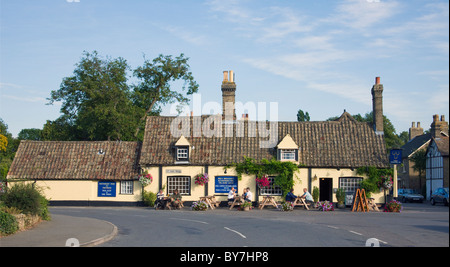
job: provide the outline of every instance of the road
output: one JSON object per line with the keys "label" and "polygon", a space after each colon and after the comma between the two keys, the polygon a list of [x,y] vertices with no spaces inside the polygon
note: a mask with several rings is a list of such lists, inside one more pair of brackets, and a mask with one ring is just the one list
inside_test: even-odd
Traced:
{"label": "road", "polygon": [[231,211],[225,208],[200,212],[191,211],[187,209],[172,211],[157,211],[148,208],[110,207],[51,207],[51,214],[57,214],[95,218],[111,222],[118,227],[119,233],[114,239],[101,245],[107,247],[137,247],[141,246],[170,247],[292,247],[312,246],[317,247],[358,247],[365,246],[368,239],[373,238],[380,242],[380,246],[449,246],[449,208],[444,206],[431,206],[427,203],[422,204],[406,203],[402,213],[353,213],[348,210],[330,212],[308,211],[301,209],[297,209],[292,212],[283,212],[272,209],[254,210],[249,212]]}

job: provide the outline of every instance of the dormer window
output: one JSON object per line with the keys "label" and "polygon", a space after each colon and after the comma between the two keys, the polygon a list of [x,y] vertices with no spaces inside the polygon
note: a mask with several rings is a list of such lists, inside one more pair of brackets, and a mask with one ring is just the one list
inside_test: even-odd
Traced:
{"label": "dormer window", "polygon": [[189,159],[189,147],[182,147],[180,146],[176,148],[177,150],[177,161],[188,161]]}
{"label": "dormer window", "polygon": [[281,151],[281,155],[280,160],[296,160],[296,154],[297,150],[293,149],[282,149]]}
{"label": "dormer window", "polygon": [[277,159],[281,161],[298,161],[298,147],[297,145],[289,134],[287,134],[283,139],[277,146]]}
{"label": "dormer window", "polygon": [[189,163],[190,149],[190,144],[187,139],[183,136],[181,136],[179,140],[175,143],[175,159],[176,159],[175,163],[181,163],[181,164],[185,163]]}

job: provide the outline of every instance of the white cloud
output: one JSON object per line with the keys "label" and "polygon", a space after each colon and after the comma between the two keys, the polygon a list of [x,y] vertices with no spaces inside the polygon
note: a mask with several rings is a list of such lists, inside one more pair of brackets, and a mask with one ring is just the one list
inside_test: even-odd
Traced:
{"label": "white cloud", "polygon": [[330,17],[330,22],[341,24],[354,29],[365,30],[370,27],[376,26],[397,13],[401,9],[399,3],[385,0],[379,1],[355,0],[348,0],[336,7],[337,15]]}
{"label": "white cloud", "polygon": [[164,30],[185,41],[192,44],[197,45],[208,45],[209,41],[207,37],[197,33],[192,32],[188,30],[183,27],[178,27],[167,25],[169,26],[166,26],[160,27]]}

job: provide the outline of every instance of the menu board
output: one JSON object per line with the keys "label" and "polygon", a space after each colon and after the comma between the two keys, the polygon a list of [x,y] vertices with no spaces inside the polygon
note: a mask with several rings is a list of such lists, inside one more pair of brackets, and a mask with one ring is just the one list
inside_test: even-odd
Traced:
{"label": "menu board", "polygon": [[116,197],[116,182],[112,181],[99,181],[98,184],[98,197]]}
{"label": "menu board", "polygon": [[236,176],[215,176],[215,193],[228,193],[231,189],[233,186],[236,190],[237,193],[238,191],[238,177]]}

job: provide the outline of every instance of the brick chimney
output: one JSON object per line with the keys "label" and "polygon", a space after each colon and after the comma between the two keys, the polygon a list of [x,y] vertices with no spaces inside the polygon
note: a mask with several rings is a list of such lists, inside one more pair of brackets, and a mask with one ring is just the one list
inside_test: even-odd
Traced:
{"label": "brick chimney", "polygon": [[378,134],[384,134],[383,117],[383,99],[382,95],[383,91],[383,86],[380,82],[380,77],[376,77],[375,83],[372,88],[371,93],[372,93],[373,107],[373,123],[374,131]]}
{"label": "brick chimney", "polygon": [[448,122],[445,121],[445,116],[443,115],[442,114],[439,120],[439,114],[435,114],[434,116],[433,114],[433,122],[431,123],[431,127],[430,132],[432,137],[437,138],[441,137],[441,132],[442,132],[448,135]]}
{"label": "brick chimney", "polygon": [[223,80],[221,88],[222,92],[222,100],[223,106],[222,104],[223,111],[222,115],[224,120],[236,120],[235,105],[235,97],[236,85],[234,81],[234,72],[232,71],[224,71],[223,74]]}
{"label": "brick chimney", "polygon": [[413,123],[412,121],[412,125],[410,129],[409,130],[409,140],[412,140],[414,137],[419,136],[424,134],[424,131],[422,127],[421,129],[420,122],[417,122],[417,128],[414,121]]}

